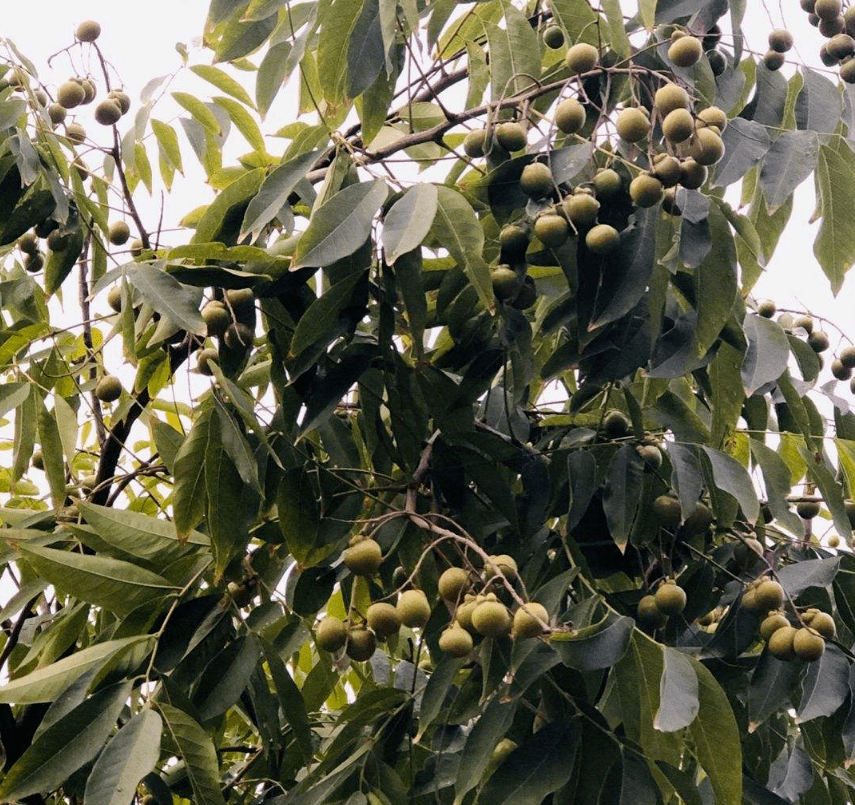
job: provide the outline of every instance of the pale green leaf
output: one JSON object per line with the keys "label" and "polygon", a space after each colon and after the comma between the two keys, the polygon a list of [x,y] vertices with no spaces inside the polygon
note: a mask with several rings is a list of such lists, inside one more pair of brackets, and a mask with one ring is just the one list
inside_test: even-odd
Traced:
{"label": "pale green leaf", "polygon": [[252,100],[249,95],[241,84],[222,70],[216,67],[209,65],[198,64],[190,67],[191,71],[210,83],[223,92],[235,98],[242,103],[250,107],[254,106]]}
{"label": "pale green leaf", "polygon": [[392,265],[403,254],[409,252],[419,246],[430,230],[436,214],[438,194],[436,186],[431,184],[418,184],[411,188],[399,199],[394,203],[385,217],[383,225],[383,244],[387,262]]}

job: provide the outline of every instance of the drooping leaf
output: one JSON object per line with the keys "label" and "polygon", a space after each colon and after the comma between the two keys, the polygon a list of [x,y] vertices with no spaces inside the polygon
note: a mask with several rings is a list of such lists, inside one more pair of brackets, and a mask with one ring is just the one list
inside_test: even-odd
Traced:
{"label": "drooping leaf", "polygon": [[563,662],[570,667],[585,671],[611,667],[620,660],[629,646],[635,622],[630,618],[611,612],[597,622],[571,633],[554,633],[549,641],[561,657]]}
{"label": "drooping leaf", "polygon": [[826,645],[824,652],[817,661],[809,663],[802,684],[802,696],[797,711],[797,722],[804,722],[822,716],[831,716],[841,707],[849,694],[849,662],[840,649],[833,645]]}
{"label": "drooping leaf", "polygon": [[382,237],[387,263],[394,264],[401,255],[411,251],[420,245],[432,226],[436,214],[438,195],[436,185],[422,183],[411,188],[397,201],[391,207],[384,220]]}
{"label": "drooping leaf", "polygon": [[786,335],[780,325],[761,316],[750,315],[745,317],[743,328],[748,344],[741,372],[746,394],[750,396],[761,387],[777,379],[787,367],[790,350]]}
{"label": "drooping leaf", "polygon": [[197,335],[206,335],[206,326],[199,311],[198,305],[188,291],[165,271],[164,263],[156,264],[140,263],[127,270],[125,275],[129,283],[135,287],[152,308],[167,318],[175,325]]}
{"label": "drooping leaf", "polygon": [[759,179],[759,184],[766,199],[769,212],[773,213],[789,199],[796,187],[804,181],[817,164],[819,149],[819,143],[815,132],[809,131],[785,132],[775,139],[764,158]]}
{"label": "drooping leaf", "polygon": [[820,148],[816,171],[816,179],[819,193],[822,221],[814,246],[814,253],[829,281],[834,295],[840,290],[846,273],[855,262],[855,225],[850,214],[852,186],[855,181],[855,156],[847,147],[840,152],[824,145]]}
{"label": "drooping leaf", "polygon": [[672,732],[688,726],[693,722],[699,710],[698,678],[690,660],[684,653],[666,646],[663,653],[664,659],[664,669],[660,685],[660,706],[654,720],[654,727],[664,732]]}

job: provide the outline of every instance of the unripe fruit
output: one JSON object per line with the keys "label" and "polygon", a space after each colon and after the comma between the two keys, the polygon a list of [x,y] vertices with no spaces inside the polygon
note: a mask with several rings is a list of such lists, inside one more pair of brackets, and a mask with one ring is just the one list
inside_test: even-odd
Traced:
{"label": "unripe fruit", "polygon": [[698,129],[696,132],[689,147],[689,154],[698,164],[706,166],[712,165],[716,163],[723,157],[725,148],[720,136],[710,127]]}
{"label": "unripe fruit", "polygon": [[91,20],[87,20],[80,23],[75,30],[75,36],[79,41],[91,43],[99,38],[101,31],[101,26],[97,21]]}
{"label": "unripe fruit", "polygon": [[521,124],[513,122],[505,122],[496,126],[495,133],[497,143],[503,148],[510,152],[521,150],[526,144],[526,132]]}
{"label": "unripe fruit", "polygon": [[122,306],[122,287],[118,285],[112,287],[109,291],[107,297],[108,304],[116,313],[121,312]]}
{"label": "unripe fruit", "polygon": [[821,20],[826,20],[830,21],[835,19],[841,14],[842,6],[840,0],[816,0],[813,11]]}
{"label": "unripe fruit", "polygon": [[647,116],[637,107],[630,107],[623,110],[618,114],[615,124],[618,135],[627,142],[635,143],[645,138],[648,134],[650,130],[650,122]]}
{"label": "unripe fruit", "polygon": [[128,94],[119,90],[112,90],[108,93],[107,97],[117,102],[120,108],[122,115],[126,114],[129,110],[131,105],[131,100]]}
{"label": "unripe fruit", "polygon": [[360,662],[369,660],[374,653],[376,646],[376,638],[373,632],[363,627],[356,627],[349,631],[347,637],[346,653],[352,660]]}
{"label": "unripe fruit", "polygon": [[637,609],[637,616],[639,621],[645,626],[651,629],[658,629],[663,627],[667,621],[667,616],[659,610],[654,595],[645,595],[639,602]]}
{"label": "unripe fruit", "polygon": [[238,318],[251,312],[255,304],[255,295],[251,288],[229,289],[225,295],[227,306],[230,306]]}
{"label": "unripe fruit", "polygon": [[855,368],[855,346],[850,345],[841,349],[839,356],[841,363],[846,367],[851,369]]}
{"label": "unripe fruit", "polygon": [[812,519],[819,515],[821,508],[820,502],[814,501],[802,501],[797,504],[796,509],[799,516],[803,519]]}
{"label": "unripe fruit", "polygon": [[582,229],[587,229],[595,223],[600,209],[600,203],[591,195],[584,193],[577,193],[565,199],[562,206],[567,217],[577,230]]}
{"label": "unripe fruit", "polygon": [[840,538],[837,534],[832,534],[827,541],[828,547],[836,549],[841,545]]}
{"label": "unripe fruit", "polygon": [[816,613],[810,621],[810,627],[825,639],[833,639],[836,635],[836,626],[832,616],[825,612],[819,612]]}
{"label": "unripe fruit", "polygon": [[56,229],[47,236],[47,246],[52,251],[62,251],[68,246],[70,234],[66,229]]}
{"label": "unripe fruit", "polygon": [[471,158],[479,158],[484,156],[486,148],[486,137],[487,133],[486,129],[476,129],[468,133],[464,139],[463,144],[464,153]]}
{"label": "unripe fruit", "polygon": [[95,107],[94,117],[99,124],[107,126],[111,126],[118,122],[122,115],[120,106],[117,102],[109,99],[104,99]]}
{"label": "unripe fruit", "polygon": [[599,59],[599,54],[597,49],[592,45],[585,43],[577,43],[568,49],[565,59],[565,63],[571,72],[577,74],[585,73],[591,71],[596,65]]}
{"label": "unripe fruit", "polygon": [[459,599],[461,594],[468,585],[469,575],[463,568],[455,567],[450,567],[441,574],[438,580],[438,591],[443,599],[451,602],[455,602]]}
{"label": "unripe fruit", "polygon": [[727,115],[723,110],[716,106],[711,106],[700,111],[697,116],[698,120],[709,126],[716,126],[722,133],[725,129],[728,122]]}
{"label": "unripe fruit", "polygon": [[779,612],[773,612],[762,621],[760,627],[760,634],[763,640],[768,642],[774,632],[781,628],[789,627],[790,624],[785,615]]}
{"label": "unripe fruit", "polygon": [[247,349],[252,346],[254,335],[252,329],[242,323],[238,322],[229,325],[224,334],[224,342],[229,348],[234,350]]}
{"label": "unripe fruit", "polygon": [[677,66],[683,68],[687,68],[692,66],[698,62],[704,52],[700,41],[696,38],[692,36],[683,36],[672,43],[668,50],[668,58]]}
{"label": "unripe fruit", "polygon": [[96,88],[94,83],[88,79],[83,79],[80,83],[84,90],[84,98],[82,102],[83,105],[87,105],[93,101],[96,95]]}
{"label": "unripe fruit", "polygon": [[122,390],[121,382],[118,377],[111,375],[105,375],[96,385],[94,392],[96,398],[100,401],[109,403],[117,400],[121,396]]}
{"label": "unripe fruit", "polygon": [[781,660],[788,661],[795,658],[794,645],[794,638],[797,630],[791,626],[788,625],[775,630],[771,635],[767,643],[768,650],[771,655]]}
{"label": "unripe fruit", "polygon": [[773,29],[768,36],[768,43],[770,49],[777,52],[784,53],[788,51],[792,48],[794,41],[792,33],[785,29]]}
{"label": "unripe fruit", "polygon": [[520,287],[520,281],[516,272],[508,266],[499,266],[491,272],[491,281],[494,294],[496,298],[502,301],[507,300],[515,296]]}
{"label": "unripe fruit", "polygon": [[25,270],[31,273],[35,273],[41,270],[44,266],[44,259],[42,255],[38,253],[25,255],[24,266]]}
{"label": "unripe fruit", "polygon": [[130,229],[128,225],[125,221],[119,220],[110,224],[108,231],[108,236],[109,240],[112,245],[123,245],[130,239]]}
{"label": "unripe fruit", "polygon": [[81,85],[73,81],[66,81],[61,84],[57,91],[57,101],[60,106],[67,110],[77,107],[83,102],[85,95],[85,90]]}
{"label": "unripe fruit", "polygon": [[529,236],[526,230],[522,227],[514,224],[504,226],[499,235],[499,241],[503,256],[510,258],[522,258],[525,254],[529,244]]}
{"label": "unripe fruit", "polygon": [[682,174],[681,164],[676,158],[669,155],[660,155],[654,162],[652,174],[666,188],[670,188],[676,186],[680,181]]}
{"label": "unripe fruit", "polygon": [[202,375],[209,376],[213,375],[212,363],[218,363],[219,358],[218,351],[213,348],[209,347],[200,351],[197,358],[197,369]]}
{"label": "unripe fruit", "polygon": [[681,173],[680,184],[687,189],[699,189],[706,181],[708,174],[708,169],[691,158],[687,158],[681,162]]}
{"label": "unripe fruit", "polygon": [[784,590],[778,582],[770,579],[764,579],[756,588],[756,598],[759,608],[763,610],[774,610],[778,609],[783,605],[784,599]]}
{"label": "unripe fruit", "polygon": [[818,330],[814,330],[809,335],[807,341],[808,345],[812,348],[814,352],[819,353],[828,349],[830,345],[830,341],[828,336],[824,331]]}
{"label": "unripe fruit", "polygon": [[807,625],[811,625],[815,617],[822,611],[817,608],[811,607],[803,612],[801,616],[802,621]]}
{"label": "unripe fruit", "polygon": [[566,220],[562,216],[551,213],[547,213],[539,216],[535,222],[534,231],[536,235],[546,248],[555,248],[559,247],[565,243],[569,236],[569,226]]}
{"label": "unripe fruit", "polygon": [[379,640],[383,640],[399,632],[401,624],[396,607],[391,604],[383,602],[378,602],[370,605],[367,610],[366,615],[366,621],[368,626],[375,634]]}
{"label": "unripe fruit", "polygon": [[641,445],[635,449],[639,455],[647,466],[654,470],[660,468],[663,461],[662,451],[654,445]]}
{"label": "unripe fruit", "polygon": [[838,60],[828,52],[827,43],[823,43],[820,48],[819,53],[820,59],[825,66],[830,67],[836,66],[838,64]]}
{"label": "unripe fruit", "polygon": [[682,613],[686,605],[686,594],[684,590],[673,582],[666,582],[657,589],[654,596],[657,608],[666,616],[676,615]]}
{"label": "unripe fruit", "polygon": [[707,506],[699,502],[692,513],[683,521],[683,528],[686,533],[691,536],[700,535],[706,533],[712,524],[713,519],[712,514]]}
{"label": "unripe fruit", "polygon": [[843,365],[842,361],[836,358],[832,362],[830,368],[832,374],[837,380],[844,381],[849,379],[852,375],[852,369]]}
{"label": "unripe fruit", "polygon": [[520,177],[520,188],[527,195],[533,198],[542,198],[552,193],[554,185],[553,182],[553,175],[548,166],[542,163],[537,162],[527,165],[523,170]]}
{"label": "unripe fruit", "polygon": [[144,246],[143,242],[139,239],[135,239],[130,243],[128,251],[132,257],[140,257],[142,254]]}
{"label": "unripe fruit", "polygon": [[767,70],[772,71],[777,71],[782,67],[785,61],[784,54],[769,49],[763,56],[763,63]]}
{"label": "unripe fruit", "polygon": [[819,634],[812,628],[803,628],[797,630],[793,638],[793,651],[796,656],[803,661],[812,662],[819,660],[824,652],[825,642],[820,634]]}
{"label": "unripe fruit", "polygon": [[846,83],[851,84],[855,83],[855,60],[850,60],[841,66],[839,73],[841,79]]}
{"label": "unripe fruit", "polygon": [[663,193],[663,184],[656,178],[648,174],[641,174],[631,181],[629,188],[629,193],[632,200],[638,207],[647,208],[653,206],[661,200]]}
{"label": "unripe fruit", "polygon": [[545,44],[552,49],[558,49],[562,47],[565,41],[563,30],[557,24],[550,24],[543,30],[543,39]]}
{"label": "unripe fruit", "polygon": [[43,472],[44,468],[43,452],[40,450],[35,450],[32,455],[31,460],[32,467]]}
{"label": "unripe fruit", "polygon": [[544,634],[544,627],[541,622],[548,624],[549,620],[548,612],[543,605],[536,602],[527,602],[524,607],[517,609],[513,617],[512,634],[513,638],[532,638]]}
{"label": "unripe fruit", "polygon": [[812,317],[808,315],[802,315],[795,319],[792,324],[793,328],[803,328],[809,336],[813,331],[814,325],[814,321]]}
{"label": "unripe fruit", "polygon": [[72,142],[76,144],[80,144],[84,142],[86,138],[86,132],[84,127],[77,123],[71,123],[66,126],[66,137]]}
{"label": "unripe fruit", "polygon": [[619,174],[614,170],[610,168],[606,168],[598,171],[593,180],[593,184],[598,198],[600,199],[607,200],[615,196],[622,188],[622,180]]}
{"label": "unripe fruit", "polygon": [[220,337],[225,333],[231,321],[230,314],[222,303],[218,301],[210,301],[201,309],[201,315],[206,324],[207,330],[208,337]]}
{"label": "unripe fruit", "polygon": [[586,112],[583,106],[574,98],[567,98],[559,103],[555,111],[555,122],[558,129],[566,134],[571,134],[576,132],[584,126],[586,119]]}
{"label": "unripe fruit", "polygon": [[316,642],[319,648],[328,652],[335,652],[341,649],[345,644],[347,640],[347,629],[345,625],[339,618],[329,616],[322,619],[316,626]]}
{"label": "unripe fruit", "polygon": [[690,105],[690,99],[686,90],[679,86],[671,83],[672,84],[666,84],[657,90],[654,97],[654,107],[663,119],[672,111],[679,108],[689,109]]}
{"label": "unripe fruit", "polygon": [[678,500],[667,495],[659,495],[653,502],[653,513],[661,526],[668,529],[676,528],[680,523],[682,515],[680,504]]}
{"label": "unripe fruit", "polygon": [[691,114],[687,109],[680,108],[672,111],[667,115],[663,121],[662,126],[663,133],[666,139],[672,143],[680,143],[690,138],[693,133],[695,128],[694,119]]}
{"label": "unripe fruit", "polygon": [[618,231],[610,225],[606,224],[600,224],[591,228],[585,236],[585,242],[587,247],[593,254],[602,255],[608,254],[618,247],[620,242],[620,237]]}
{"label": "unripe fruit", "polygon": [[484,565],[488,577],[495,575],[499,572],[509,579],[515,578],[518,574],[518,566],[515,559],[509,555],[505,554],[491,555],[488,558],[488,564]]}
{"label": "unripe fruit", "polygon": [[683,213],[677,202],[677,187],[668,187],[664,192],[661,204],[662,211],[674,216],[679,216]]}
{"label": "unripe fruit", "polygon": [[16,244],[20,250],[26,254],[33,255],[37,254],[39,250],[38,237],[32,232],[26,232],[18,238]]}
{"label": "unripe fruit", "polygon": [[505,605],[497,601],[484,601],[477,606],[472,614],[472,625],[478,633],[486,637],[496,638],[506,636],[510,631],[512,623],[511,615]]}
{"label": "unripe fruit", "polygon": [[845,19],[842,15],[840,15],[830,20],[820,20],[818,26],[819,31],[825,38],[831,38],[845,31],[846,26]]}
{"label": "unripe fruit", "polygon": [[603,421],[603,429],[607,437],[611,439],[617,439],[625,437],[628,434],[630,426],[630,421],[621,411],[613,410],[606,415]]}
{"label": "unripe fruit", "polygon": [[464,603],[459,606],[456,611],[455,616],[457,623],[463,628],[470,631],[473,631],[472,620],[472,614],[480,602],[475,597],[467,595],[464,599]]}
{"label": "unripe fruit", "polygon": [[760,300],[757,306],[757,313],[762,317],[771,319],[776,314],[777,310],[776,303],[770,299]]}
{"label": "unripe fruit", "polygon": [[707,59],[712,73],[715,77],[722,75],[727,69],[727,58],[718,50],[710,50],[707,54]]}
{"label": "unripe fruit", "polygon": [[430,616],[431,608],[425,593],[421,590],[405,590],[400,596],[396,605],[397,613],[403,625],[413,628],[420,628],[425,626]]}
{"label": "unripe fruit", "polygon": [[64,107],[58,103],[51,103],[47,108],[47,113],[51,123],[55,126],[61,123],[65,120],[67,113],[65,107]]}
{"label": "unripe fruit", "polygon": [[467,656],[473,650],[473,639],[469,632],[460,626],[452,625],[441,633],[439,640],[439,646],[440,650],[452,657],[459,658]]}
{"label": "unripe fruit", "polygon": [[383,560],[381,547],[375,540],[368,538],[355,543],[344,552],[342,560],[345,565],[355,576],[372,576],[376,574]]}

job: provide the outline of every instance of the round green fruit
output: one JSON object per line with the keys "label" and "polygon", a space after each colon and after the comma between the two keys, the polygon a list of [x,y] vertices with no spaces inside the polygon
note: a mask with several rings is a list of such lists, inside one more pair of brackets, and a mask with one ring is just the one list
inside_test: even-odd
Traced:
{"label": "round green fruit", "polygon": [[450,567],[441,574],[438,580],[438,590],[440,595],[445,601],[456,602],[468,586],[469,578],[469,574],[463,568],[455,567]]}
{"label": "round green fruit", "polygon": [[723,132],[727,125],[728,121],[726,113],[717,106],[710,106],[700,111],[697,116],[698,120],[707,126],[714,126]]}
{"label": "round green fruit", "polygon": [[58,125],[66,120],[67,113],[66,109],[60,104],[55,102],[49,104],[46,111],[51,122],[54,126]]}
{"label": "round green fruit", "polygon": [[345,625],[338,617],[327,616],[318,623],[315,630],[316,642],[319,648],[328,652],[335,652],[343,648],[347,640],[347,629]]}
{"label": "round green fruit", "polygon": [[499,235],[499,242],[501,247],[502,255],[511,258],[522,258],[526,253],[529,243],[529,236],[527,230],[520,226],[515,224],[509,224],[502,229]]}
{"label": "round green fruit", "polygon": [[715,76],[721,76],[727,70],[728,64],[726,57],[720,50],[711,50],[706,53],[711,72]]}
{"label": "round green fruit", "polygon": [[841,79],[846,83],[851,84],[855,83],[855,59],[845,62],[840,68],[839,74]]}
{"label": "round green fruit", "polygon": [[431,607],[424,592],[420,590],[405,590],[399,597],[396,607],[398,615],[402,624],[412,628],[420,628],[426,625],[430,617]]}
{"label": "round green fruit", "polygon": [[667,616],[659,610],[654,595],[646,595],[640,599],[637,609],[637,616],[639,621],[648,628],[653,630],[661,628],[667,623]]}
{"label": "round green fruit", "polygon": [[564,217],[553,213],[547,213],[538,217],[534,226],[534,233],[546,248],[558,248],[566,242],[569,236],[569,226]]}
{"label": "round green fruit", "polygon": [[774,317],[777,311],[776,303],[770,299],[763,299],[757,305],[757,313],[762,317],[770,319]]}
{"label": "round green fruit", "polygon": [[692,513],[683,521],[683,530],[690,536],[695,536],[705,534],[712,524],[713,520],[712,514],[709,509],[705,504],[699,502]]}
{"label": "round green fruit", "polygon": [[622,188],[623,184],[620,174],[616,171],[610,168],[606,168],[598,171],[593,180],[593,184],[598,198],[603,200],[607,200],[612,198],[619,193]]}
{"label": "round green fruit", "polygon": [[836,625],[831,615],[822,611],[816,613],[810,622],[809,626],[825,639],[833,639],[836,635]]}
{"label": "round green fruit", "polygon": [[43,452],[40,450],[35,450],[32,455],[31,459],[31,463],[34,468],[43,472],[44,466]]}
{"label": "round green fruit", "polygon": [[366,621],[368,626],[375,634],[379,640],[384,640],[393,635],[398,633],[401,627],[401,622],[396,607],[391,604],[383,602],[377,602],[371,604],[368,608],[366,614]]}
{"label": "round green fruit", "polygon": [[794,645],[794,639],[797,630],[793,627],[788,625],[777,629],[771,634],[767,642],[767,647],[770,654],[780,660],[789,661],[795,658]]}
{"label": "round green fruit", "polygon": [[769,579],[764,579],[755,589],[756,599],[759,609],[767,611],[780,609],[783,604],[785,596],[782,586],[776,581]]}
{"label": "round green fruit", "polygon": [[521,287],[516,296],[511,303],[514,308],[518,310],[526,310],[532,306],[537,302],[538,295],[535,283],[531,276],[525,276]]}
{"label": "round green fruit", "polygon": [[516,560],[508,554],[502,554],[498,555],[489,555],[488,562],[485,566],[488,577],[501,573],[507,578],[512,579],[518,575],[518,566]]}
{"label": "round green fruit", "polygon": [[495,132],[496,140],[499,146],[510,152],[518,151],[525,147],[526,143],[526,133],[525,129],[521,124],[513,122],[504,122],[496,126]]}
{"label": "round green fruit", "polygon": [[851,369],[855,369],[855,346],[849,345],[841,349],[839,355],[839,359],[844,366]]}
{"label": "round green fruit", "polygon": [[681,161],[681,171],[680,184],[687,189],[699,189],[706,182],[708,175],[708,171],[706,167],[700,164],[690,157]]}
{"label": "round green fruit", "polygon": [[802,315],[793,320],[792,326],[794,328],[803,328],[809,336],[813,331],[814,325],[814,321],[812,317],[808,315]]}
{"label": "round green fruit", "polygon": [[584,125],[586,121],[586,112],[583,106],[574,98],[567,98],[559,103],[555,111],[555,122],[558,129],[566,134],[572,134],[580,130]]}
{"label": "round green fruit", "polygon": [[484,601],[475,608],[472,614],[472,625],[477,632],[485,637],[498,638],[509,634],[512,624],[512,618],[506,606],[499,601]]}
{"label": "round green fruit", "polygon": [[81,84],[73,81],[66,81],[59,86],[57,92],[57,103],[63,108],[67,110],[77,107],[83,102],[85,95],[85,91]]}
{"label": "round green fruit", "polygon": [[689,147],[689,154],[699,165],[710,166],[720,161],[724,154],[725,148],[721,138],[711,127],[697,129]]}
{"label": "round green fruit", "polygon": [[839,535],[833,534],[828,537],[827,544],[829,548],[837,549],[840,546],[841,542]]}
{"label": "round green fruit", "polygon": [[562,205],[565,215],[577,230],[589,229],[596,221],[600,210],[600,203],[592,195],[585,193],[577,193],[566,198]]}
{"label": "round green fruit", "polygon": [[796,508],[797,512],[802,519],[810,520],[818,516],[821,510],[821,504],[817,501],[802,501],[797,504]]}
{"label": "round green fruit", "polygon": [[660,154],[654,157],[651,175],[660,181],[664,188],[671,188],[675,186],[679,183],[682,176],[682,170],[680,161],[673,156],[666,154]]}
{"label": "round green fruit", "polygon": [[828,336],[824,331],[818,330],[814,330],[809,335],[807,341],[808,344],[815,353],[820,353],[828,349],[830,345],[830,340]]}
{"label": "round green fruit", "polygon": [[468,631],[461,626],[453,625],[443,631],[439,639],[439,646],[440,650],[452,657],[459,658],[466,657],[472,650],[474,645],[472,637]]}
{"label": "round green fruit", "polygon": [[606,224],[598,224],[590,229],[585,237],[585,242],[587,247],[593,254],[600,255],[604,255],[613,251],[619,246],[620,238],[618,231],[610,225]]}
{"label": "round green fruit", "polygon": [[687,599],[685,591],[675,583],[671,582],[667,582],[658,587],[654,596],[657,608],[666,616],[671,616],[681,614],[685,608]]}
{"label": "round green fruit", "polygon": [[462,604],[457,609],[455,613],[455,620],[464,629],[471,631],[473,630],[472,621],[472,614],[477,606],[480,602],[474,596],[466,595]]}
{"label": "round green fruit", "polygon": [[252,312],[255,305],[255,295],[251,288],[229,289],[225,294],[226,306],[231,308],[237,319]]}
{"label": "round green fruit", "polygon": [[679,38],[671,44],[668,50],[668,58],[677,66],[683,68],[687,68],[692,66],[698,62],[703,54],[703,49],[700,40],[692,36],[684,36]]}
{"label": "round green fruit", "polygon": [[129,225],[124,221],[120,220],[110,223],[108,231],[108,239],[112,245],[124,245],[130,239],[130,230]]}
{"label": "round green fruit", "polygon": [[549,624],[548,612],[544,606],[536,602],[528,602],[523,606],[517,609],[513,617],[512,630],[512,637],[520,639],[539,637],[545,632],[542,623]]}
{"label": "round green fruit", "polygon": [[830,20],[820,20],[818,26],[819,31],[825,38],[831,38],[840,33],[844,32],[846,26],[844,16],[840,15]]}
{"label": "round green fruit", "polygon": [[675,144],[684,142],[691,137],[695,129],[695,122],[693,116],[687,109],[681,108],[669,112],[662,122],[662,130],[665,137],[668,141]]}
{"label": "round green fruit", "polygon": [[773,612],[766,617],[760,624],[760,635],[765,642],[768,642],[774,632],[781,628],[790,627],[790,623],[784,614],[780,612]]}
{"label": "round green fruit", "polygon": [[654,516],[661,526],[667,529],[675,529],[680,523],[682,515],[680,504],[678,500],[668,495],[660,495],[654,499],[652,508]]}
{"label": "round green fruit", "polygon": [[87,105],[93,101],[96,95],[96,90],[95,85],[90,79],[83,79],[81,83],[84,90],[84,98],[82,102],[83,105]]}
{"label": "round green fruit", "polygon": [[468,133],[464,139],[463,144],[464,153],[471,158],[480,158],[485,155],[487,139],[487,133],[486,129],[476,129]]}
{"label": "round green fruit", "polygon": [[629,107],[621,111],[618,115],[615,122],[616,131],[621,138],[627,142],[634,143],[641,141],[649,134],[651,126],[648,116],[638,107]]}
{"label": "round green fruit", "polygon": [[580,74],[590,72],[597,64],[599,60],[599,52],[594,46],[586,43],[577,43],[569,48],[565,57],[565,63],[571,73]]}
{"label": "round green fruit", "polygon": [[655,445],[640,445],[635,449],[644,462],[646,466],[654,470],[659,469],[663,461],[662,451]]}
{"label": "round green fruit", "polygon": [[44,260],[43,255],[37,252],[37,253],[30,255],[31,254],[26,255],[24,262],[24,269],[30,273],[35,273],[41,270],[44,266]]}
{"label": "round green fruit", "polygon": [[841,15],[842,9],[842,5],[840,0],[816,0],[813,11],[814,14],[822,20],[831,21]]}
{"label": "round green fruit", "polygon": [[555,24],[550,24],[543,30],[543,42],[551,49],[559,49],[564,45],[565,37],[562,28]]}
{"label": "round green fruit", "polygon": [[122,115],[120,106],[116,101],[109,99],[103,99],[95,108],[94,115],[95,119],[100,125],[111,126],[118,122]]}
{"label": "round green fruit", "polygon": [[793,47],[794,41],[792,33],[785,29],[773,29],[768,36],[768,43],[771,50],[782,53],[789,51]]}
{"label": "round green fruit", "polygon": [[769,49],[764,55],[762,61],[766,69],[770,71],[779,71],[785,62],[785,58],[784,54]]}
{"label": "round green fruit", "polygon": [[803,627],[797,630],[793,638],[793,651],[796,657],[804,661],[812,662],[819,660],[824,652],[825,646],[825,642],[822,636],[812,628]]}
{"label": "round green fruit", "polygon": [[520,177],[520,188],[527,195],[533,198],[542,198],[551,194],[554,188],[554,182],[553,175],[548,166],[543,163],[536,162],[525,166]]}
{"label": "round green fruit", "polygon": [[520,279],[516,272],[507,265],[502,265],[491,271],[491,281],[494,294],[498,300],[504,301],[513,298],[519,290],[520,286]]}
{"label": "round green fruit", "polygon": [[248,349],[252,346],[254,334],[251,328],[239,321],[228,326],[224,334],[224,341],[227,347],[233,350],[244,350]]}
{"label": "round green fruit", "polygon": [[94,391],[95,396],[99,401],[108,403],[113,402],[121,397],[122,389],[121,382],[118,377],[111,375],[105,375],[97,384]]}
{"label": "round green fruit", "polygon": [[126,93],[120,90],[112,90],[108,93],[107,97],[117,102],[123,115],[129,111],[131,104],[130,96]]}
{"label": "round green fruit", "polygon": [[342,560],[345,565],[355,576],[375,576],[383,560],[381,547],[375,540],[368,538],[357,542],[346,550],[343,555]]}
{"label": "round green fruit", "polygon": [[101,31],[101,26],[97,21],[91,20],[85,20],[78,25],[75,31],[75,38],[80,41],[90,43],[96,41],[100,35]]}
{"label": "round green fruit", "polygon": [[72,143],[81,144],[86,141],[86,131],[84,127],[77,123],[73,122],[66,126],[66,136]]}
{"label": "round green fruit", "polygon": [[652,207],[661,201],[664,189],[661,181],[655,177],[649,174],[641,174],[631,181],[629,188],[629,193],[632,200],[638,207],[645,208]]}
{"label": "round green fruit", "polygon": [[838,357],[832,360],[830,368],[832,374],[837,380],[842,381],[848,380],[852,375],[852,370],[850,367],[844,366],[842,362]]}
{"label": "round green fruit", "polygon": [[209,301],[202,309],[200,313],[207,327],[207,335],[210,337],[220,337],[224,335],[231,322],[231,317],[228,311],[222,303],[218,301]]}
{"label": "round green fruit", "polygon": [[654,98],[654,107],[663,119],[672,111],[681,108],[689,109],[691,105],[689,95],[685,89],[676,84],[668,83],[659,88],[656,92]]}
{"label": "round green fruit", "polygon": [[209,376],[213,376],[213,371],[211,364],[217,364],[219,359],[218,351],[211,346],[200,351],[197,358],[197,369],[202,375]]}
{"label": "round green fruit", "polygon": [[16,244],[20,250],[26,254],[31,255],[39,254],[39,246],[38,237],[32,232],[26,232],[17,239]]}
{"label": "round green fruit", "polygon": [[356,627],[349,630],[347,637],[347,642],[345,650],[348,657],[354,661],[361,662],[369,660],[374,653],[376,646],[376,638],[373,632],[366,628],[362,627]]}
{"label": "round green fruit", "polygon": [[617,439],[624,438],[629,432],[631,422],[623,412],[616,410],[612,410],[604,417],[603,424],[603,429],[607,437],[611,439]]}

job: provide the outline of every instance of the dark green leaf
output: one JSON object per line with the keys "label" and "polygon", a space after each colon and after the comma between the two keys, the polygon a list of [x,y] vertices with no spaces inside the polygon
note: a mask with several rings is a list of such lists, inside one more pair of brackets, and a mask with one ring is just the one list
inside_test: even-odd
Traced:
{"label": "dark green leaf", "polygon": [[610,667],[616,664],[625,653],[632,637],[634,622],[632,618],[621,616],[610,612],[598,622],[573,632],[552,634],[550,643],[560,655],[564,664],[581,671],[587,671]]}
{"label": "dark green leaf", "polygon": [[763,191],[770,214],[783,205],[790,197],[795,189],[816,168],[819,151],[819,143],[816,134],[810,131],[785,132],[775,139],[764,159],[759,178],[759,184]]}
{"label": "dark green leaf", "polygon": [[797,722],[804,722],[822,716],[831,716],[841,707],[849,694],[849,662],[841,650],[832,644],[828,644],[818,661],[809,663],[802,684],[802,696],[797,711]]}
{"label": "dark green leaf", "polygon": [[743,323],[743,329],[748,345],[741,371],[742,379],[746,394],[750,396],[763,386],[777,379],[787,367],[789,355],[789,343],[783,330],[777,323],[758,315],[747,315]]}
{"label": "dark green leaf", "polygon": [[386,260],[390,264],[394,264],[400,256],[417,248],[429,232],[436,214],[438,193],[435,185],[423,183],[412,187],[392,205],[384,220],[382,237]]}
{"label": "dark green leaf", "polygon": [[612,538],[620,550],[624,552],[635,517],[642,491],[642,481],[645,464],[633,445],[625,444],[615,453],[610,463],[603,494],[603,508]]}
{"label": "dark green leaf", "polygon": [[497,696],[487,704],[468,736],[463,750],[455,784],[455,800],[460,803],[466,793],[479,784],[485,768],[496,745],[506,734],[512,722],[516,709],[516,702],[503,702]]}

